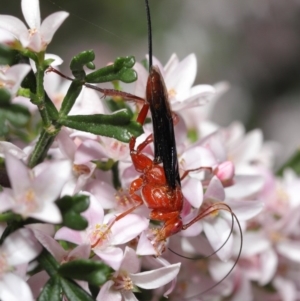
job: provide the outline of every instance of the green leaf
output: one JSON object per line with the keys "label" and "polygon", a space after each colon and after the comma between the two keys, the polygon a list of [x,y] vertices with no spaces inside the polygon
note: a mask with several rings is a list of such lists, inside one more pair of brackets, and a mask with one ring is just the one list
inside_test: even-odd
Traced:
{"label": "green leaf", "polygon": [[44,286],[43,289],[38,298],[37,301],[60,301],[62,300],[61,295],[61,290],[62,292],[60,281],[60,277],[57,275],[53,276],[52,276]]}
{"label": "green leaf", "polygon": [[141,125],[137,122],[131,120],[131,114],[126,110],[122,110],[109,115],[98,114],[92,115],[81,115],[67,116],[57,121],[62,125],[75,129],[103,136],[111,137],[123,142],[129,142],[130,138],[133,136],[137,137],[143,133],[143,129]]}
{"label": "green leaf", "polygon": [[85,218],[80,215],[80,213],[88,209],[89,205],[89,197],[85,195],[76,195],[72,197],[70,196],[65,196],[56,202],[56,203],[60,210],[62,214],[63,218],[63,224],[68,227],[75,230],[84,230],[88,226],[88,222]]}
{"label": "green leaf", "polygon": [[133,115],[134,115],[129,105],[123,100],[117,100],[109,99],[105,99],[105,102],[110,111],[113,112],[118,111],[122,109],[127,109],[128,113],[132,114],[130,118],[132,119]]}
{"label": "green leaf", "polygon": [[61,285],[64,293],[69,301],[96,301],[80,287],[78,285],[71,281],[63,278],[61,278]]}
{"label": "green leaf", "polygon": [[284,170],[289,168],[293,170],[297,175],[300,175],[300,149],[299,149],[284,163],[276,173],[278,176],[282,176],[284,172]]}
{"label": "green leaf", "polygon": [[57,271],[59,267],[59,264],[53,256],[45,249],[44,249],[37,259],[37,260],[41,265],[44,270],[49,274],[47,275],[53,276],[57,275]]}
{"label": "green leaf", "polygon": [[0,65],[12,65],[13,61],[14,61],[15,51],[11,50],[10,48],[2,44],[0,44]]}
{"label": "green leaf", "polygon": [[87,50],[89,51],[84,51],[73,57],[73,58],[70,64],[70,68],[72,72],[72,73],[76,79],[83,80],[85,77],[85,73],[84,68],[86,65],[89,69],[92,65],[91,64],[95,58],[95,55],[93,50]]}
{"label": "green leaf", "polygon": [[87,281],[89,284],[97,286],[103,285],[107,280],[110,275],[113,271],[110,267],[101,262],[87,259],[81,259],[72,261],[62,264],[58,271],[61,276],[74,279],[79,280]]}
{"label": "green leaf", "polygon": [[97,70],[89,74],[85,77],[85,81],[89,83],[98,83],[109,82],[117,80],[127,83],[133,82],[137,80],[137,75],[136,71],[132,69],[136,59],[132,56],[126,57],[120,57],[115,60],[114,64],[105,67]]}
{"label": "green leaf", "polygon": [[45,91],[45,103],[47,110],[47,111],[49,114],[52,120],[57,120],[59,117],[58,111],[52,101],[49,97]]}
{"label": "green leaf", "polygon": [[8,105],[10,102],[11,96],[10,92],[6,89],[5,88],[1,88],[0,91],[0,106],[4,105]]}
{"label": "green leaf", "polygon": [[9,132],[9,125],[16,127],[21,127],[25,126],[31,116],[29,110],[25,107],[20,105],[14,104],[6,104],[0,103],[0,136],[4,136],[8,134]]}
{"label": "green leaf", "polygon": [[75,80],[75,81],[72,82],[62,103],[60,112],[60,116],[63,116],[68,114],[72,108],[74,104],[82,89],[82,83],[79,82]]}

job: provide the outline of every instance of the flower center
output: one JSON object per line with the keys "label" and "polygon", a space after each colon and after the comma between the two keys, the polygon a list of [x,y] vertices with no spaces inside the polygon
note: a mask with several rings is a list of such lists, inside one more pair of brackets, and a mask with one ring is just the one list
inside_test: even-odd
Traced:
{"label": "flower center", "polygon": [[174,88],[170,88],[172,89],[168,90],[168,93],[169,99],[174,98],[176,97],[177,93],[175,89]]}
{"label": "flower center", "polygon": [[11,267],[8,265],[7,260],[5,254],[1,253],[0,254],[0,278],[1,280],[2,275],[11,270]]}
{"label": "flower center", "polygon": [[30,37],[31,37],[36,33],[39,31],[35,28],[32,28],[28,30]]}
{"label": "flower center", "polygon": [[114,284],[114,288],[117,290],[125,290],[130,291],[128,290],[133,290],[134,286],[132,281],[127,272],[124,271],[120,273],[119,274],[117,277],[113,278]]}
{"label": "flower center", "polygon": [[88,168],[86,165],[82,164],[74,164],[73,166],[73,170],[76,176],[79,176],[85,174],[89,174],[90,172],[89,166]]}
{"label": "flower center", "polygon": [[103,246],[109,240],[111,232],[107,224],[96,224],[92,230],[91,228],[91,231],[89,235],[90,243],[92,248]]}
{"label": "flower center", "polygon": [[37,210],[38,206],[38,204],[36,200],[35,194],[32,188],[29,188],[24,195],[23,195],[18,199],[17,200],[17,204],[20,205],[16,208],[17,212],[23,215],[25,214],[26,215]]}

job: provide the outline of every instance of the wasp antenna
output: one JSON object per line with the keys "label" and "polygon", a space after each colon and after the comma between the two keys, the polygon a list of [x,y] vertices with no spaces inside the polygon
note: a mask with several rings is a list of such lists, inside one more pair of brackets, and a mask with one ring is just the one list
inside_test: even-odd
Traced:
{"label": "wasp antenna", "polygon": [[[207,259],[212,256],[219,252],[226,244],[231,236],[233,232],[234,224],[234,218],[233,213],[229,206],[223,204],[226,208],[221,209],[222,210],[228,211],[231,215],[231,227],[230,232],[226,239],[219,248],[217,248],[214,252],[209,255],[205,256],[199,256],[189,257],[181,254],[175,251],[170,248],[168,248],[169,251],[178,256],[185,259],[194,260],[202,260]],[[211,211],[209,211],[209,207],[206,211],[208,211],[210,212],[204,214],[203,217],[205,217],[205,216],[215,212],[218,212],[220,209],[216,209]]]}
{"label": "wasp antenna", "polygon": [[147,17],[148,35],[148,46],[149,64],[149,72],[152,65],[152,31],[151,20],[150,9],[148,0],[145,0],[146,12]]}
{"label": "wasp antenna", "polygon": [[216,287],[221,283],[229,276],[236,266],[240,258],[242,250],[243,244],[243,238],[242,229],[239,221],[236,215],[231,211],[232,217],[236,220],[239,230],[239,232],[241,236],[241,241],[238,253],[236,260],[230,269],[222,279],[218,281],[212,286],[205,290],[195,295],[186,298],[183,300],[190,300],[202,295],[210,291]]}

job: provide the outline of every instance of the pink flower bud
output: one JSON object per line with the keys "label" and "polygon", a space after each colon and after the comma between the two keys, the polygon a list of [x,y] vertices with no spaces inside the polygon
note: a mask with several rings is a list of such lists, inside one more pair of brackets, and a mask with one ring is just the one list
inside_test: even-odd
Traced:
{"label": "pink flower bud", "polygon": [[234,184],[233,178],[235,173],[235,169],[233,163],[230,161],[226,161],[222,163],[215,169],[214,173],[219,179],[222,183],[225,188]]}

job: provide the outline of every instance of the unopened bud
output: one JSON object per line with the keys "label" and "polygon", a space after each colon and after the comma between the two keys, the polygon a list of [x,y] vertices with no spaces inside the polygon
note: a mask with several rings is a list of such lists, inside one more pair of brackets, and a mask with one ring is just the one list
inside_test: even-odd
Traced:
{"label": "unopened bud", "polygon": [[233,185],[234,183],[233,179],[235,172],[234,166],[232,162],[230,161],[226,161],[222,163],[214,170],[214,173],[219,179],[222,183],[224,187],[227,187]]}

